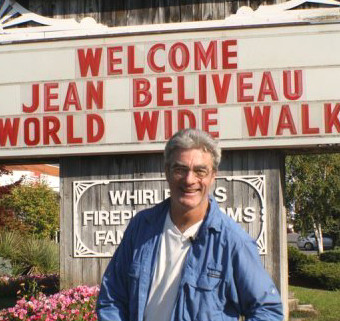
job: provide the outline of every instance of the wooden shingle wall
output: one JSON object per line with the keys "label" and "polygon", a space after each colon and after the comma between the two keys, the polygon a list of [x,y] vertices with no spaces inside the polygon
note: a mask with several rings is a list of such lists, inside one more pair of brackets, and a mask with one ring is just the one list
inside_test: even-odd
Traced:
{"label": "wooden shingle wall", "polygon": [[18,2],[31,11],[41,15],[56,18],[76,18],[78,21],[85,17],[92,17],[99,23],[109,26],[124,26],[146,24],[197,21],[213,20],[224,19],[237,11],[241,6],[249,6],[255,10],[261,5],[265,5],[278,3],[283,1],[267,0],[269,1],[249,0],[190,0],[183,1],[179,0],[140,0],[136,1],[114,0],[51,0],[47,1],[43,0],[22,0]]}

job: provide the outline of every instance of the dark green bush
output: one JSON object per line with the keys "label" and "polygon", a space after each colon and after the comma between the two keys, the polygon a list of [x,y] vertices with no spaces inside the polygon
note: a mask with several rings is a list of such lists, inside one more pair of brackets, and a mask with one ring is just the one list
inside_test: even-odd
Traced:
{"label": "dark green bush", "polygon": [[325,252],[321,254],[320,255],[320,260],[325,262],[340,263],[340,249],[336,250],[333,250]]}
{"label": "dark green bush", "polygon": [[301,270],[301,267],[307,264],[314,264],[318,262],[318,260],[315,256],[311,255],[307,255],[303,253],[298,249],[297,248],[292,246],[288,246],[288,264],[289,276],[292,277],[296,277],[298,272]]}
{"label": "dark green bush", "polygon": [[340,264],[338,263],[319,262],[315,264],[307,264],[302,266],[300,271],[298,272],[301,278],[311,287],[315,287],[324,289],[329,290],[335,290],[340,289]]}

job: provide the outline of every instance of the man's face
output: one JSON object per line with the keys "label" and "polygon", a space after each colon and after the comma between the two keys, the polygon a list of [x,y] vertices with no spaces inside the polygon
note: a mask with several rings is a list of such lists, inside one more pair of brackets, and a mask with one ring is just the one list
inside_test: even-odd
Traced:
{"label": "man's face", "polygon": [[191,149],[185,150],[181,149],[176,151],[172,157],[172,161],[170,167],[166,169],[166,177],[170,187],[172,210],[183,212],[194,210],[205,210],[208,203],[208,196],[210,188],[214,182],[215,176],[215,172],[213,169],[213,160],[210,153],[199,149]]}

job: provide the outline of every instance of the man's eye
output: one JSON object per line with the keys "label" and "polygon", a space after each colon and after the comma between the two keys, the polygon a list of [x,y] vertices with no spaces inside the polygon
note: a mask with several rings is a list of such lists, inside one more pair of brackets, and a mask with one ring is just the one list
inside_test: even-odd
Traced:
{"label": "man's eye", "polygon": [[203,169],[198,169],[194,171],[196,176],[202,178],[200,177],[204,177],[208,175],[208,170],[206,169],[201,168]]}
{"label": "man's eye", "polygon": [[174,167],[173,169],[174,173],[183,174],[185,174],[188,170],[187,168],[183,167]]}

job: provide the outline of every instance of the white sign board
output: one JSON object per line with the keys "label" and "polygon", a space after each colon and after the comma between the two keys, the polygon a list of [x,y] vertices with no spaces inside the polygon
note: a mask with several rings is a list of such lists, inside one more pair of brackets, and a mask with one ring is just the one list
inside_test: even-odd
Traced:
{"label": "white sign board", "polygon": [[[170,196],[170,191],[165,184],[165,178],[146,178],[142,179],[125,179],[105,180],[73,181],[73,257],[111,257],[116,247],[120,243],[127,225],[136,213],[141,210],[159,203]],[[267,254],[267,220],[265,180],[265,175],[255,175],[251,176],[216,176],[216,185],[213,191],[215,199],[223,212],[245,227],[257,243],[259,253],[263,255]],[[253,197],[251,202],[235,204],[235,207],[230,207],[228,197],[229,192],[239,184],[249,188]],[[85,203],[91,192],[102,197],[100,208],[93,208],[92,203]],[[142,187],[151,184],[158,187],[153,189]],[[129,187],[134,185],[135,189]]]}
{"label": "white sign board", "polygon": [[311,146],[340,143],[340,24],[334,24],[238,29],[211,29],[178,33],[135,35],[89,39],[77,39],[0,45],[0,157],[42,156],[154,151],[163,149],[165,141],[177,130],[188,127],[201,128],[220,140],[221,148],[261,148]]}

